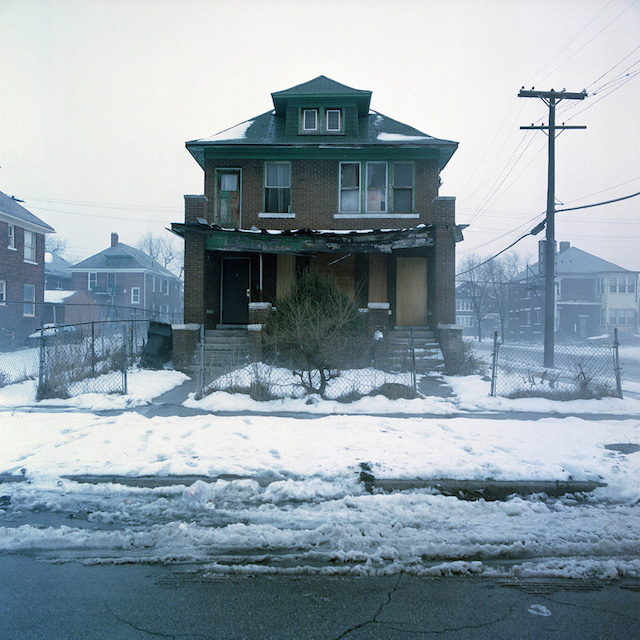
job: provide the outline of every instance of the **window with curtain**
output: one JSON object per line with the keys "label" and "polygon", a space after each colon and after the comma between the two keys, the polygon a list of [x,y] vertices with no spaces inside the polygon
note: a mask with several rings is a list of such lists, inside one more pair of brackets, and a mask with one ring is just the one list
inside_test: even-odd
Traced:
{"label": "window with curtain", "polygon": [[367,212],[385,212],[387,209],[387,162],[367,162]]}
{"label": "window with curtain", "polygon": [[290,163],[286,162],[268,162],[265,166],[265,213],[288,213],[290,209],[290,193],[291,189],[290,180]]}
{"label": "window with curtain", "polygon": [[339,208],[340,212],[360,212],[360,164],[357,162],[344,162],[340,164],[340,197]]}

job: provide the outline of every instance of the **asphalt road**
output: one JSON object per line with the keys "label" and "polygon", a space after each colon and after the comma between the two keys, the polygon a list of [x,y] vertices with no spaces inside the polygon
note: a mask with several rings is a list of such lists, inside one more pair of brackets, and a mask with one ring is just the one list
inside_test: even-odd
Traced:
{"label": "asphalt road", "polygon": [[464,577],[431,579],[399,575],[380,577],[312,577],[260,576],[208,577],[205,570],[190,567],[134,564],[86,566],[79,563],[53,564],[39,561],[30,555],[0,555],[0,639],[5,640],[108,640],[164,638],[179,640],[238,640],[242,639],[279,640],[404,640],[437,637],[447,639],[535,638],[590,639],[614,638],[620,640],[640,637],[640,581],[538,580],[504,581]]}

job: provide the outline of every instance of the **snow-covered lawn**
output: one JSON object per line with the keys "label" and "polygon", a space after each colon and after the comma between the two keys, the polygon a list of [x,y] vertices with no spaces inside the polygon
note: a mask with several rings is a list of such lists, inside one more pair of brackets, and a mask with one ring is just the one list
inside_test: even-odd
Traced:
{"label": "snow-covered lawn", "polygon": [[[184,375],[170,371],[134,371],[129,375],[129,396],[82,396],[57,403],[58,409],[24,407],[29,382],[0,389],[0,472],[25,477],[30,482],[0,485],[1,494],[10,496],[10,506],[0,509],[0,550],[38,549],[46,557],[101,562],[196,562],[212,573],[269,572],[343,574],[385,574],[404,571],[421,575],[473,574],[488,575],[597,577],[640,576],[640,452],[625,454],[604,447],[608,444],[640,443],[640,419],[584,420],[570,413],[640,414],[640,401],[611,399],[566,403],[488,398],[488,383],[476,377],[449,379],[454,397],[391,401],[378,396],[347,405],[319,400],[310,406],[303,400],[255,403],[246,396],[217,393],[191,405],[202,408],[316,413],[307,419],[269,415],[205,415],[148,417],[129,409],[118,415],[101,415],[92,411],[141,405],[185,381]],[[464,501],[428,489],[370,494],[359,480],[360,464],[367,462],[376,478],[597,481],[607,484],[585,496],[509,498],[506,502]],[[214,479],[224,474],[248,478],[189,483],[148,490],[109,483],[89,485],[62,478],[75,474],[138,476],[199,475]],[[486,411],[516,410],[506,420],[478,416],[479,407]],[[517,411],[550,412],[557,416],[517,420]],[[47,515],[49,526],[23,523],[34,512]]]}

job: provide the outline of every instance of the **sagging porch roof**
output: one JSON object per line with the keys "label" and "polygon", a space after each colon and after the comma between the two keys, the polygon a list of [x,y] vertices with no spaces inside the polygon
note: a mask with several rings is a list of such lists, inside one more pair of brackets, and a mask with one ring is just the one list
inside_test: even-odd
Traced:
{"label": "sagging porch roof", "polygon": [[338,253],[389,253],[398,250],[430,247],[435,245],[435,227],[424,225],[403,229],[330,231],[303,229],[299,230],[270,230],[253,228],[249,230],[235,229],[225,229],[216,225],[189,222],[191,223],[172,223],[171,231],[182,237],[189,232],[206,235],[205,245],[206,249],[230,252],[251,252],[275,254]]}

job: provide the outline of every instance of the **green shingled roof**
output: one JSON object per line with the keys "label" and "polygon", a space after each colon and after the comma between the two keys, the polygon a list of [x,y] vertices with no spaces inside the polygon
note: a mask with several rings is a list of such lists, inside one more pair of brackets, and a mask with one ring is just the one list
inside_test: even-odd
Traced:
{"label": "green shingled roof", "polygon": [[204,157],[235,153],[239,156],[261,153],[276,149],[281,152],[286,149],[297,150],[301,154],[315,151],[325,157],[344,149],[412,149],[414,154],[422,154],[426,157],[438,158],[440,169],[445,166],[457,148],[457,142],[436,138],[414,128],[368,108],[371,93],[351,88],[321,76],[306,83],[272,94],[276,107],[281,100],[281,106],[297,97],[306,99],[310,96],[340,98],[347,100],[366,100],[367,107],[358,120],[357,132],[339,135],[305,136],[286,130],[286,119],[276,110],[267,112],[208,137],[186,142],[187,149],[204,169]]}

